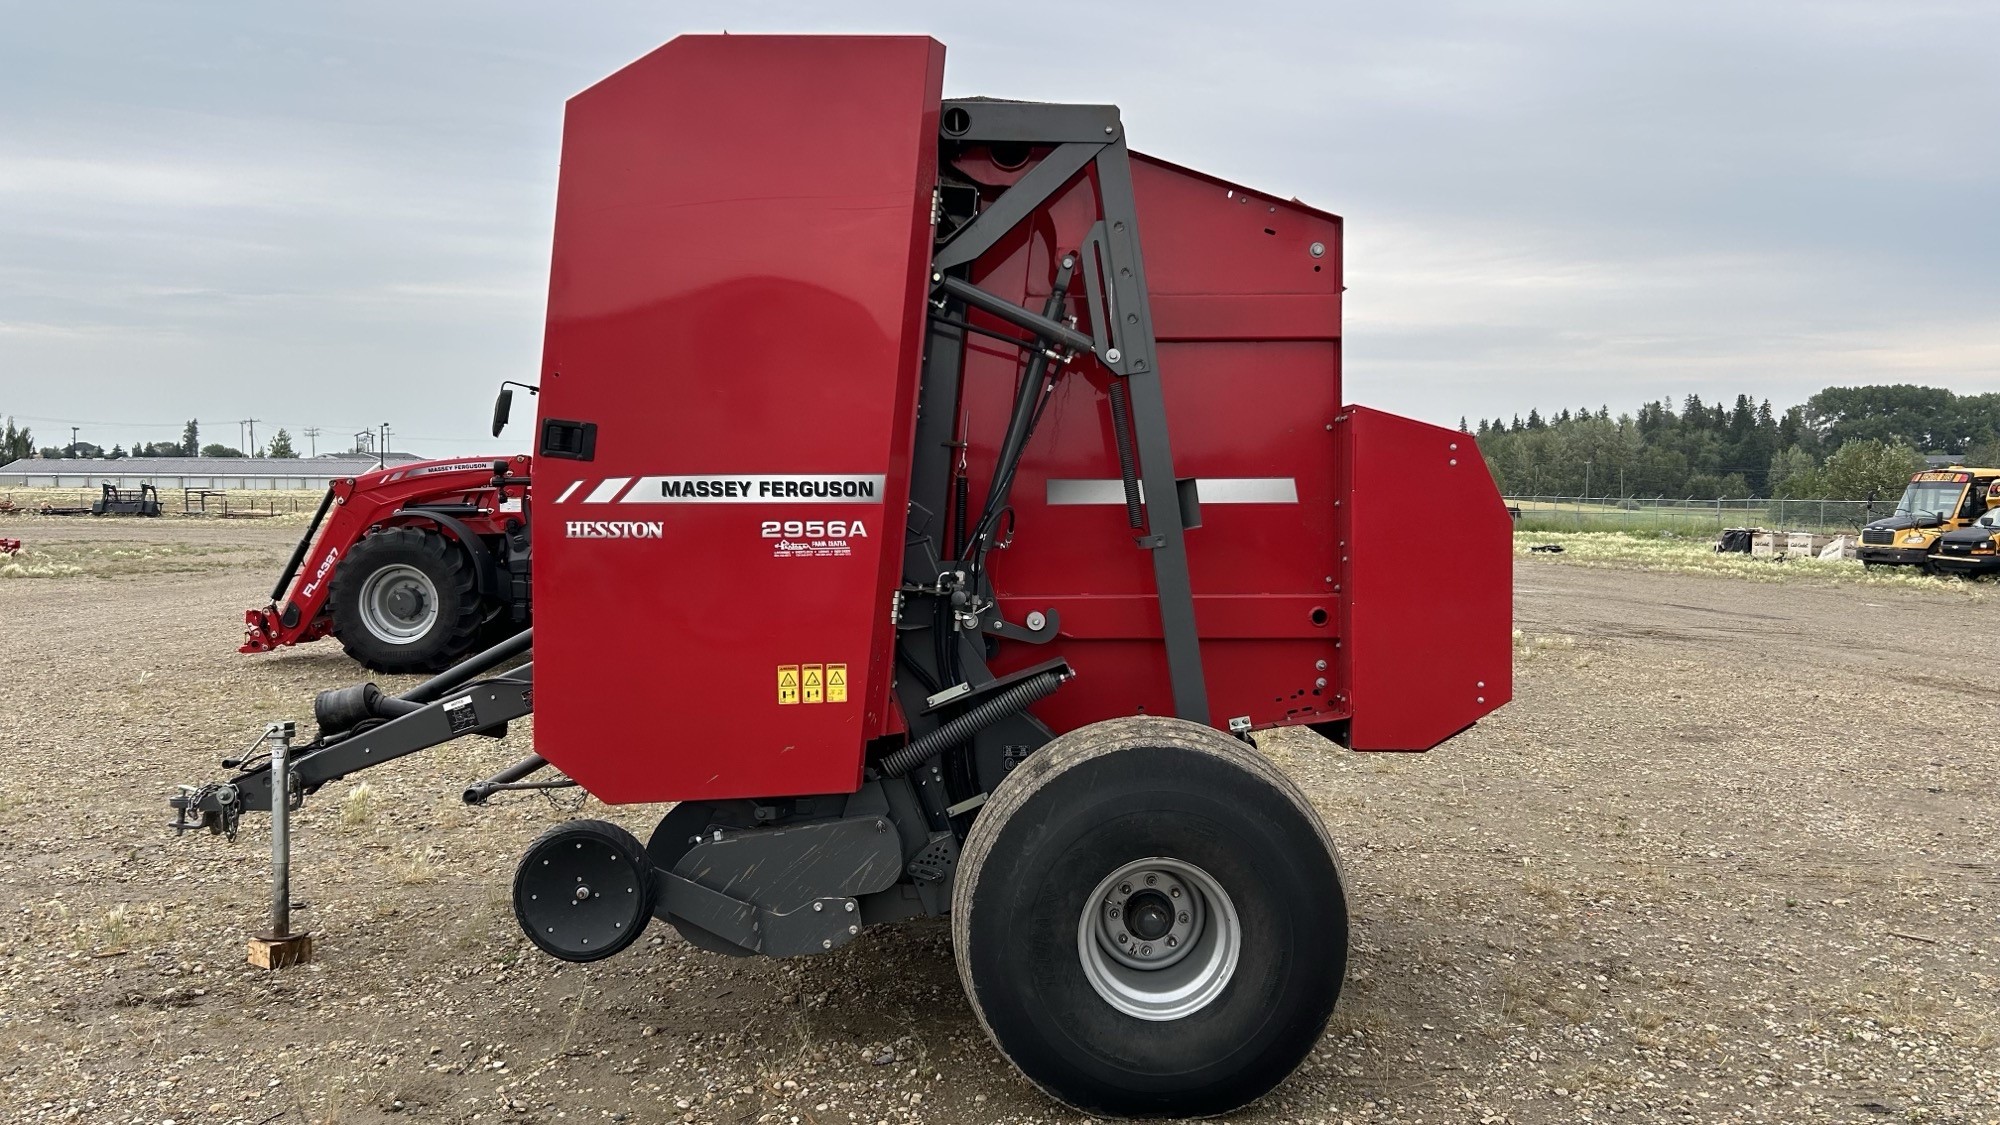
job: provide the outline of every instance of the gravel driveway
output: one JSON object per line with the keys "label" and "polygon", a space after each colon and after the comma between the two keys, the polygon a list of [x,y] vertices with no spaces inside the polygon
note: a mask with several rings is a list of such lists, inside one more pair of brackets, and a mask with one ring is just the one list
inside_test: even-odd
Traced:
{"label": "gravel driveway", "polygon": [[[1524,556],[1517,575],[1518,699],[1488,722],[1429,756],[1353,756],[1303,732],[1265,738],[1264,749],[1297,775],[1343,846],[1357,943],[1347,989],[1327,1038],[1294,1078],[1238,1121],[2000,1121],[2000,703],[1996,701],[2000,599],[1594,570]],[[236,655],[243,610],[263,597],[299,528],[183,521],[41,522],[0,526],[34,544],[179,543],[105,577],[0,578],[0,935],[0,1120],[124,1123],[1075,1121],[1003,1065],[964,1007],[941,923],[883,928],[824,958],[737,961],[694,951],[665,928],[608,963],[568,967],[541,956],[518,934],[505,898],[516,853],[573,805],[523,794],[471,811],[456,796],[463,783],[527,752],[529,723],[501,742],[468,739],[327,788],[298,817],[294,888],[320,944],[315,965],[272,975],[245,966],[242,941],[263,919],[268,838],[258,816],[236,844],[164,832],[171,785],[220,777],[216,758],[245,744],[264,719],[309,716],[312,692],[362,677],[330,642],[259,658]],[[644,836],[662,810],[590,806]],[[688,739],[698,732],[636,730],[633,738]]]}

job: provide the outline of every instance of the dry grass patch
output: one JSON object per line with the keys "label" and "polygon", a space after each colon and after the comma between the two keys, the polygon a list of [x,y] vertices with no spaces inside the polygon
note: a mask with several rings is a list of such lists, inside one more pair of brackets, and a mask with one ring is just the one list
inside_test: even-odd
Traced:
{"label": "dry grass patch", "polygon": [[147,575],[200,573],[225,569],[245,561],[247,555],[260,565],[280,562],[275,553],[228,545],[177,543],[55,541],[44,545],[25,546],[0,566],[0,578],[55,579],[83,577],[118,578]]}
{"label": "dry grass patch", "polygon": [[357,826],[369,823],[373,818],[376,806],[375,791],[370,782],[362,781],[348,790],[339,803],[339,821],[344,826]]}

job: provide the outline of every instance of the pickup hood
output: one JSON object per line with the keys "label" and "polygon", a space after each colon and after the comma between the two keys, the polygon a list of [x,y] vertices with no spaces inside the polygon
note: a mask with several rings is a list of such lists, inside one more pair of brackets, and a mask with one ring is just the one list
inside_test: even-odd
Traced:
{"label": "pickup hood", "polygon": [[1943,521],[1941,517],[1928,515],[1919,517],[1908,513],[1897,513],[1865,524],[1866,529],[1895,531],[1913,528],[1932,528],[1940,526]]}
{"label": "pickup hood", "polygon": [[1976,545],[2000,535],[2000,531],[1992,528],[1976,526],[1969,526],[1964,528],[1949,531],[1943,535],[1941,542],[1948,544],[1957,544]]}

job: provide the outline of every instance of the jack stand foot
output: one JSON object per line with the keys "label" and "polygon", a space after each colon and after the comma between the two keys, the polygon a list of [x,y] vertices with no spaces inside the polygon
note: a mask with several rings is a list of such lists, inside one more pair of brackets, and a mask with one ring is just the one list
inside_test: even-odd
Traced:
{"label": "jack stand foot", "polygon": [[253,967],[274,970],[311,962],[313,953],[312,940],[310,933],[304,933],[280,936],[267,933],[255,936],[248,942],[248,961]]}

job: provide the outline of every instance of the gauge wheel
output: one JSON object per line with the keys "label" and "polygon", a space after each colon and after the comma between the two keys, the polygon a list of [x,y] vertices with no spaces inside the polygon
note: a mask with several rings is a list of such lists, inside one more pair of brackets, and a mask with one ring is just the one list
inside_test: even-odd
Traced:
{"label": "gauge wheel", "polygon": [[606,821],[588,819],[565,822],[549,829],[531,843],[518,865],[511,898],[517,921],[531,941],[549,955],[572,963],[602,960],[626,948],[641,935],[651,919],[654,895],[653,866],[644,847],[626,829]]}
{"label": "gauge wheel", "polygon": [[349,655],[374,671],[394,674],[434,672],[448,667],[476,646],[485,620],[472,562],[461,545],[434,531],[410,527],[391,527],[361,538],[334,570],[329,595],[332,632]]}

